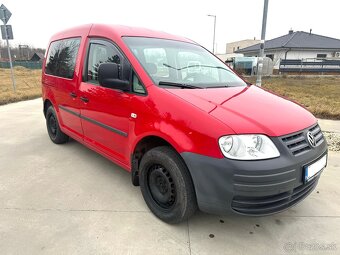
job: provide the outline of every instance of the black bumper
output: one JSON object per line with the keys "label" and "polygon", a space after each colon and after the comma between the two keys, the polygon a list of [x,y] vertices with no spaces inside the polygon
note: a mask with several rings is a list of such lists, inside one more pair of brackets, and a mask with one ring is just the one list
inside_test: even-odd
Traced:
{"label": "black bumper", "polygon": [[[239,214],[261,216],[276,213],[286,209],[304,199],[316,186],[321,172],[309,182],[304,183],[304,166],[312,163],[320,158],[327,153],[327,145],[324,139],[319,142],[318,146],[300,153],[302,155],[294,155],[283,141],[283,138],[272,138],[272,140],[280,151],[280,157],[272,159],[252,161],[231,160],[226,158],[218,159],[187,152],[181,154],[188,167],[194,183],[198,205],[201,211],[216,214],[224,214],[231,211]],[[301,141],[297,145],[301,147]],[[292,138],[296,139],[296,135]]]}

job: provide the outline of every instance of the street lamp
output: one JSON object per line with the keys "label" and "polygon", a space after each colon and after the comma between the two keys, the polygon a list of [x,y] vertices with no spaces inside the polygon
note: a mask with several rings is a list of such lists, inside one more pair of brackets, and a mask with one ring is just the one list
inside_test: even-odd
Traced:
{"label": "street lamp", "polygon": [[260,87],[261,87],[262,80],[263,64],[264,53],[265,43],[266,26],[267,22],[268,4],[269,0],[264,0],[263,15],[262,24],[261,39],[259,56],[258,60],[257,75],[256,85]]}
{"label": "street lamp", "polygon": [[215,18],[214,19],[214,26],[213,41],[213,52],[215,55],[215,38],[216,24],[216,15],[207,15],[207,16]]}

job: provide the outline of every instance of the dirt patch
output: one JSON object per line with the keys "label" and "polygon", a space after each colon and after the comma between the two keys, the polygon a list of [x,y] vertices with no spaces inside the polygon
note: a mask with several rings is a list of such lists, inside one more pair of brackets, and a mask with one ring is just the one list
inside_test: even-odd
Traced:
{"label": "dirt patch", "polygon": [[[306,76],[296,77],[282,76],[284,77],[263,77],[263,88],[298,103],[306,108],[318,118],[331,119],[336,119],[340,120],[340,76],[326,77],[328,76],[310,77]],[[251,83],[255,83],[256,79],[254,76],[248,79]]]}

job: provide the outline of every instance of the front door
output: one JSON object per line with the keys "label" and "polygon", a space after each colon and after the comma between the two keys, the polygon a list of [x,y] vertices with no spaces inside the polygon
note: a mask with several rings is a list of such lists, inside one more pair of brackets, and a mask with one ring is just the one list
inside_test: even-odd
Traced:
{"label": "front door", "polygon": [[112,62],[119,64],[123,70],[124,61],[127,61],[114,45],[104,40],[91,39],[89,45],[87,59],[84,65],[84,69],[83,81],[80,86],[80,98],[83,102],[81,109],[81,118],[84,135],[84,141],[90,145],[94,146],[103,152],[112,156],[117,160],[124,164],[129,163],[128,154],[129,119],[131,114],[130,103],[131,94],[100,86],[98,80],[98,68],[101,63]]}

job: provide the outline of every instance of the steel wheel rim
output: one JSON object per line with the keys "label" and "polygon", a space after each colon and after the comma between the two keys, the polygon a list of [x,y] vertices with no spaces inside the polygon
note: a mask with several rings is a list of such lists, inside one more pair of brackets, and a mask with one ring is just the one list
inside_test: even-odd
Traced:
{"label": "steel wheel rim", "polygon": [[148,188],[151,195],[153,199],[161,208],[166,209],[171,209],[175,205],[176,199],[176,189],[174,181],[169,172],[166,168],[161,165],[154,164],[150,167],[148,171],[148,177],[147,175],[148,184]]}
{"label": "steel wheel rim", "polygon": [[49,126],[50,134],[54,137],[56,136],[57,130],[57,124],[55,116],[52,113],[49,117],[48,122],[49,122]]}

